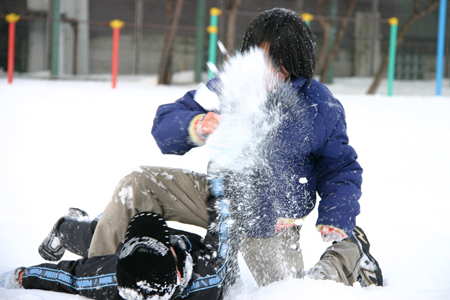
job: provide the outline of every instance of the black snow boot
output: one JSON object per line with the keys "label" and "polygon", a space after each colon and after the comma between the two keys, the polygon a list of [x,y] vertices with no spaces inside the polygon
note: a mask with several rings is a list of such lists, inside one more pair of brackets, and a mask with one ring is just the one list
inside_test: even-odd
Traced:
{"label": "black snow boot", "polygon": [[358,274],[357,279],[360,283],[362,287],[366,287],[370,285],[383,286],[383,278],[381,270],[378,263],[374,257],[369,253],[370,244],[368,239],[363,230],[359,227],[355,226],[353,233],[349,240],[357,244],[360,248],[362,254],[360,262],[360,269]]}
{"label": "black snow boot", "polygon": [[51,231],[41,244],[38,249],[39,253],[45,260],[50,261],[59,261],[64,254],[66,249],[64,248],[59,236],[59,229],[60,225],[64,222],[67,217],[75,218],[84,217],[88,217],[88,214],[84,211],[80,209],[76,208],[70,208],[67,215],[62,217],[56,222]]}

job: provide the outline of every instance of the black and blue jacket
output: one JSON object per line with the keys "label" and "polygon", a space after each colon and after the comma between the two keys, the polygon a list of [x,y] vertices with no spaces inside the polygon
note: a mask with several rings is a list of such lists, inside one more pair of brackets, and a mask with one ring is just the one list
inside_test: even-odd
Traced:
{"label": "black and blue jacket", "polygon": [[[177,293],[170,300],[178,299],[195,300],[205,299],[218,300],[223,298],[224,290],[234,279],[234,275],[230,267],[233,263],[231,259],[228,245],[229,239],[229,229],[226,225],[228,216],[215,212],[215,198],[211,197],[207,201],[210,221],[214,226],[209,228],[204,238],[192,233],[170,228],[171,244],[177,253],[179,270],[183,273],[185,258],[188,254],[192,257],[193,264],[192,269],[192,275],[187,284]],[[116,267],[118,259],[118,253],[124,244],[120,242],[116,254],[82,258],[78,260],[65,260],[56,264],[47,263],[25,268],[22,282],[24,289],[36,289],[81,295],[88,298],[104,300],[122,300],[117,287]],[[92,228],[90,222],[76,221],[89,236],[89,227],[94,230],[96,223]],[[69,243],[80,244],[79,240],[74,240]]]}

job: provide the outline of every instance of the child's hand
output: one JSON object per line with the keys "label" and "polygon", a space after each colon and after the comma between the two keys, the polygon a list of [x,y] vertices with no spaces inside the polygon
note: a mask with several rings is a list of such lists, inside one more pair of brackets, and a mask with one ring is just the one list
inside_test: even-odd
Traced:
{"label": "child's hand", "polygon": [[325,225],[321,227],[320,231],[322,238],[324,242],[339,242],[343,240],[343,239],[347,237],[347,235],[340,229]]}
{"label": "child's hand", "polygon": [[201,134],[206,135],[206,136],[211,134],[215,131],[219,124],[220,120],[220,115],[217,114],[213,112],[208,112],[201,121],[199,128]]}

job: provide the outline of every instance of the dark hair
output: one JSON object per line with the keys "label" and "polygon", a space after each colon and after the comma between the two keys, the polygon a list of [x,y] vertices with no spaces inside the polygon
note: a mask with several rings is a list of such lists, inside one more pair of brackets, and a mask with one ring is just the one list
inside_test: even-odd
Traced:
{"label": "dark hair", "polygon": [[310,82],[314,73],[315,63],[315,44],[314,37],[309,27],[301,18],[298,14],[291,10],[280,8],[276,8],[259,13],[254,19],[248,27],[243,39],[243,44],[241,48],[241,52],[247,51],[251,48],[268,44],[270,57],[275,68],[284,74],[282,66],[291,74],[291,80],[304,75]]}

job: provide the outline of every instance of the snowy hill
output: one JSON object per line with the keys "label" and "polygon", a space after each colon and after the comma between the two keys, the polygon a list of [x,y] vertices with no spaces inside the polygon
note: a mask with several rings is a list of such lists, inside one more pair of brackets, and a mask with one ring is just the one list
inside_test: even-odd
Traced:
{"label": "snowy hill", "polygon": [[[37,252],[37,248],[57,220],[72,206],[80,207],[94,217],[101,212],[109,200],[117,183],[128,172],[139,165],[155,165],[184,168],[205,173],[208,159],[204,149],[196,149],[182,157],[161,155],[150,133],[155,111],[159,105],[174,101],[194,86],[156,86],[147,82],[119,82],[117,90],[111,90],[109,82],[52,81],[17,79],[9,86],[3,77],[0,83],[0,273],[21,266],[28,266],[44,262]],[[363,196],[360,201],[362,212],[356,221],[367,233],[372,245],[371,252],[378,259],[384,275],[386,286],[363,289],[358,285],[347,287],[333,282],[291,279],[258,288],[245,265],[241,264],[242,278],[234,287],[228,299],[359,299],[381,299],[385,300],[412,299],[450,299],[450,278],[446,275],[450,267],[450,193],[448,186],[450,171],[450,89],[447,81],[443,97],[434,97],[434,82],[396,82],[394,92],[404,95],[392,97],[364,95],[369,79],[337,79],[330,88],[346,109],[350,142],[359,154],[359,160],[364,170]],[[316,212],[307,218],[303,228],[301,242],[306,268],[312,267],[329,244],[324,244],[314,226]],[[83,299],[79,296],[34,290],[8,290],[0,288],[0,300],[54,300]],[[66,254],[63,259],[76,259],[76,255]],[[385,95],[385,85],[379,91]]]}

